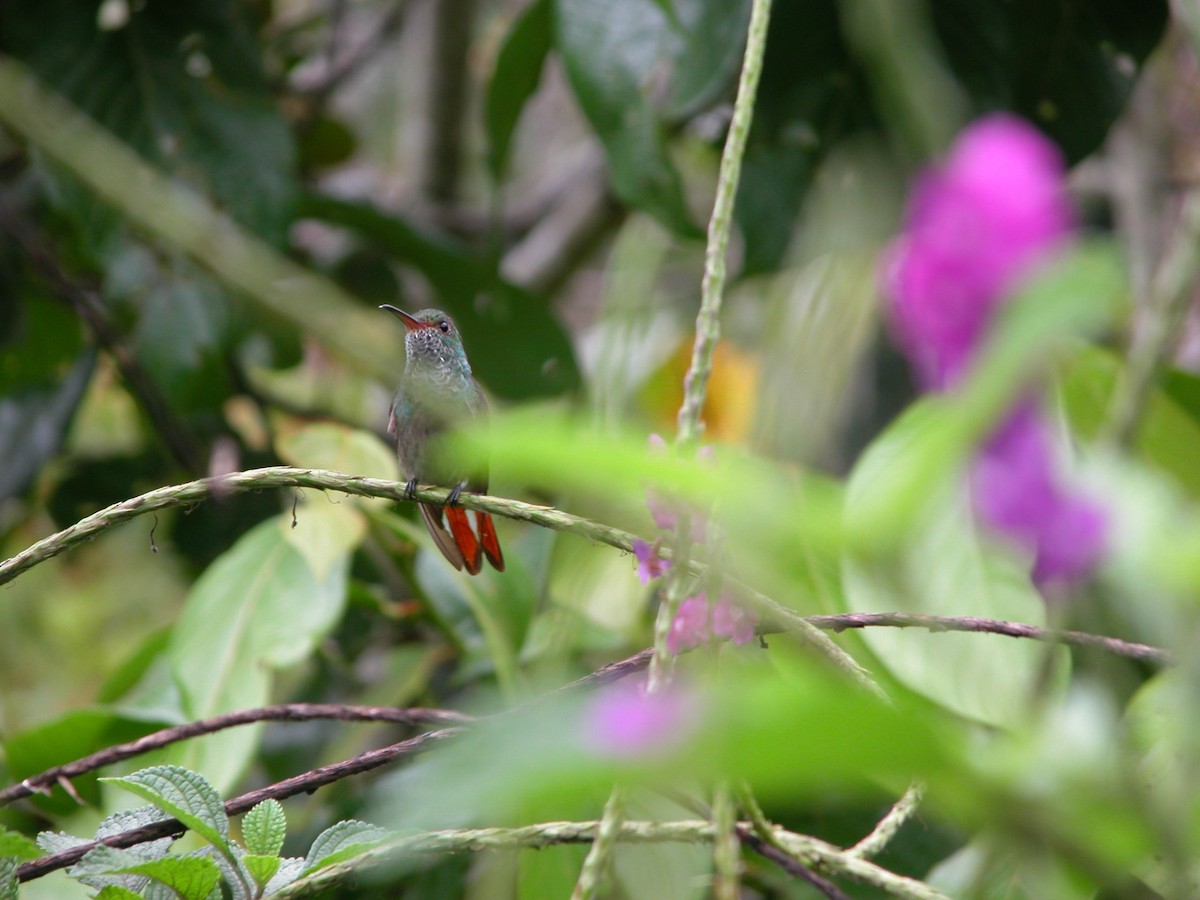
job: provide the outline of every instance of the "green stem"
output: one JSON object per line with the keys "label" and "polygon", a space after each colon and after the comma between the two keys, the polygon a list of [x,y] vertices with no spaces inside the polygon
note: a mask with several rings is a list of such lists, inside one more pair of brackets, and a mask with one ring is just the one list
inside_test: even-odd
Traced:
{"label": "green stem", "polygon": [[740,893],[740,878],[739,867],[741,847],[736,828],[737,821],[736,808],[728,782],[722,781],[715,787],[713,805],[713,822],[715,830],[713,850],[714,879],[713,890],[714,900],[737,900]]}
{"label": "green stem", "polygon": [[595,838],[592,843],[571,896],[571,900],[596,900],[607,873],[610,869],[613,850],[620,835],[624,819],[624,808],[622,790],[619,786],[614,786],[603,811],[601,819],[597,826]]}
{"label": "green stem", "polygon": [[677,419],[677,444],[686,447],[698,441],[702,428],[700,419],[705,400],[714,350],[720,334],[719,317],[727,274],[726,261],[734,206],[747,139],[750,129],[766,43],[771,5],[770,0],[754,0],[748,30],[747,41],[733,114],[720,162],[714,207],[709,222],[700,308],[696,322],[696,333],[691,362],[684,384],[684,397]]}
{"label": "green stem", "polygon": [[913,783],[880,821],[871,832],[847,851],[847,855],[861,859],[869,859],[881,853],[918,808],[923,796],[923,788],[919,783]]}

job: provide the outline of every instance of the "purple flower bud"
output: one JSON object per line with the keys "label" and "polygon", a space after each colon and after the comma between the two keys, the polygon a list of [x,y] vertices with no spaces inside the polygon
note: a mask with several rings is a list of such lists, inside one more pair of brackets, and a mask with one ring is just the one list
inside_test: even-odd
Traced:
{"label": "purple flower bud", "polygon": [[699,708],[694,696],[676,682],[655,693],[647,693],[644,680],[626,680],[604,688],[597,693],[586,711],[583,726],[583,737],[588,747],[599,757],[623,759],[666,752],[683,744],[694,732],[699,722]]}
{"label": "purple flower bud", "polygon": [[633,542],[633,552],[637,561],[637,573],[642,584],[648,584],[651,580],[661,577],[670,569],[670,561],[659,557],[657,544],[652,545],[640,539]]}

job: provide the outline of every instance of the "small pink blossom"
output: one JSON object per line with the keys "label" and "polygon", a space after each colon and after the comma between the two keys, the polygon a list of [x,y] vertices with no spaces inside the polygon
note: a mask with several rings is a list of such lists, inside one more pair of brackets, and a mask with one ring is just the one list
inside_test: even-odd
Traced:
{"label": "small pink blossom", "polygon": [[726,597],[722,597],[713,607],[711,612],[712,626],[712,633],[717,637],[727,638],[736,644],[744,644],[753,640],[756,633],[757,619],[755,615]]}
{"label": "small pink blossom", "polygon": [[699,646],[714,637],[728,639],[737,644],[747,643],[754,638],[757,619],[753,613],[739,606],[732,600],[724,596],[711,607],[706,594],[702,592],[682,601],[671,624],[667,638],[667,649],[674,654]]}
{"label": "small pink blossom", "polygon": [[629,679],[604,688],[596,694],[585,713],[583,725],[583,736],[588,748],[601,757],[622,759],[662,753],[682,745],[694,732],[699,722],[699,709],[695,696],[676,682],[654,693],[647,692],[644,680]]}
{"label": "small pink blossom", "polygon": [[704,644],[709,638],[709,609],[706,595],[702,593],[682,600],[670,625],[667,640],[667,648],[673,655]]}
{"label": "small pink blossom", "polygon": [[657,543],[652,545],[640,539],[633,542],[633,552],[637,562],[637,573],[642,584],[647,584],[651,581],[664,575],[670,568],[670,561],[663,559],[659,556]]}

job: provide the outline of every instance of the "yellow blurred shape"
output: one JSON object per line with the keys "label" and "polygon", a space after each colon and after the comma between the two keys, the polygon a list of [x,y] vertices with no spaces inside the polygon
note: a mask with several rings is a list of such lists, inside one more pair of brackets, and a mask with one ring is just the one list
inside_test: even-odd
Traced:
{"label": "yellow blurred shape", "polygon": [[[746,443],[754,421],[760,378],[760,359],[723,339],[716,346],[702,416],[705,426],[706,442]],[[666,363],[650,377],[642,393],[643,402],[657,426],[664,435],[673,434],[679,408],[683,399],[683,382],[691,361],[693,341],[690,337],[681,341]]]}

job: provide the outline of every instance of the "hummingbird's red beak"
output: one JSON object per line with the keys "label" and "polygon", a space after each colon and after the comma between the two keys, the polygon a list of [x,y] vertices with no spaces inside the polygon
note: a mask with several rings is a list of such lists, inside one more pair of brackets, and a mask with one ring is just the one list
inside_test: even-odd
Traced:
{"label": "hummingbird's red beak", "polygon": [[417,320],[409,314],[398,308],[388,304],[383,304],[378,308],[392,312],[402,320],[407,330],[412,331],[420,328],[429,326]]}

